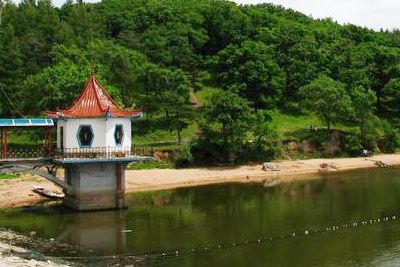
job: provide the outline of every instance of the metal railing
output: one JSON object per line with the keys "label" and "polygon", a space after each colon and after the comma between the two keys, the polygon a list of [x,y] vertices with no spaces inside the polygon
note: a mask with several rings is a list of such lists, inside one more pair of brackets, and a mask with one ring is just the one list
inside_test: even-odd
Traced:
{"label": "metal railing", "polygon": [[131,157],[131,151],[130,147],[90,147],[86,148],[73,148],[55,149],[54,152],[53,158],[58,159],[84,159],[107,158],[120,158]]}
{"label": "metal railing", "polygon": [[131,150],[131,154],[135,155],[146,156],[153,156],[154,154],[155,148],[154,150],[153,146],[140,146],[132,145]]}
{"label": "metal railing", "polygon": [[99,159],[103,158],[107,159],[114,158],[130,158],[136,156],[152,156],[152,152],[148,148],[138,147],[92,147],[88,148],[74,148],[54,149],[53,159]]}
{"label": "metal railing", "polygon": [[16,147],[18,148],[11,147],[6,150],[7,151],[1,150],[0,151],[0,159],[24,159],[45,158],[49,158],[51,155],[51,151],[47,148],[43,146],[39,146],[35,147],[30,147],[26,148]]}

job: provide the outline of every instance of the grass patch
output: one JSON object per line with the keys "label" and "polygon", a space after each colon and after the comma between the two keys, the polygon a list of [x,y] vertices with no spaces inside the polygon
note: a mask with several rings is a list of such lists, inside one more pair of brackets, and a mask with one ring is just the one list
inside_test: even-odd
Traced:
{"label": "grass patch", "polygon": [[134,163],[129,165],[128,168],[128,170],[137,170],[156,169],[164,169],[173,168],[174,166],[174,164],[172,162],[168,161],[146,161],[144,162]]}
{"label": "grass patch", "polygon": [[[139,146],[142,145],[154,143],[169,142],[177,142],[177,135],[176,131],[171,131],[168,125],[163,117],[155,117],[153,118],[133,123],[133,131],[132,136],[134,144]],[[180,133],[183,140],[189,140],[193,138],[199,130],[198,124],[194,121]]]}
{"label": "grass patch", "polygon": [[10,145],[13,144],[17,144],[36,145],[40,145],[44,144],[44,130],[42,129],[32,129],[27,130],[16,129],[12,129],[8,131],[8,142]]}
{"label": "grass patch", "polygon": [[289,114],[285,114],[277,110],[272,110],[267,113],[272,117],[271,126],[276,128],[279,133],[286,137],[291,137],[292,133],[299,131],[303,132],[310,128],[310,124],[316,126],[320,128],[323,127],[323,123],[319,119],[319,118],[312,114],[293,115]]}
{"label": "grass patch", "polygon": [[19,178],[20,176],[20,174],[8,173],[0,173],[0,180],[13,179]]}
{"label": "grass patch", "polygon": [[[283,138],[287,139],[294,138],[302,140],[314,134],[309,131],[311,125],[320,129],[325,129],[325,125],[316,115],[311,113],[307,114],[301,114],[297,115],[284,113],[278,110],[272,110],[267,112],[272,117],[271,126],[276,128],[278,132]],[[334,124],[331,129],[341,130],[347,132],[353,132],[358,130],[357,126],[353,126],[342,124]]]}
{"label": "grass patch", "polygon": [[218,89],[211,87],[205,87],[195,93],[196,96],[199,102],[200,106],[202,106],[207,102],[209,98],[213,93],[213,92],[218,91]]}

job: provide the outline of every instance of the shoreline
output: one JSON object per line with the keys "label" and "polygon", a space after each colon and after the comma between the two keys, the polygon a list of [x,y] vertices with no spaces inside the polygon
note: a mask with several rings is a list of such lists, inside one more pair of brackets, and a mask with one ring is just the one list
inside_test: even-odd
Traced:
{"label": "shoreline", "polygon": [[[321,178],[323,173],[334,173],[361,169],[378,168],[377,162],[381,162],[390,167],[400,166],[400,154],[383,154],[366,158],[362,157],[354,158],[341,158],[294,160],[288,160],[274,161],[275,165],[279,166],[280,171],[262,171],[262,164],[256,164],[228,167],[191,168],[189,169],[162,169],[140,170],[127,170],[125,177],[126,193],[165,190],[169,190],[178,188],[216,184],[233,183],[256,183],[279,180],[279,182],[287,182],[300,180],[317,179]],[[34,185],[39,185],[52,190],[61,191],[57,186],[43,178],[39,177],[26,175],[20,178],[5,180],[0,180],[0,209],[20,207],[34,205],[43,202],[47,202],[47,199],[32,192],[31,190]],[[327,164],[328,168],[321,168],[321,164]]]}
{"label": "shoreline", "polygon": [[[233,167],[217,167],[203,168],[181,169],[167,169],[137,170],[127,171],[126,176],[126,193],[177,189],[177,188],[229,183],[258,183],[277,180],[281,182],[287,182],[322,178],[322,174],[331,173],[335,173],[365,169],[375,168],[379,168],[376,162],[381,162],[390,167],[400,166],[400,154],[384,154],[371,157],[318,159],[273,161],[282,170],[278,171],[262,171],[262,164],[256,164]],[[320,165],[325,163],[335,168],[329,167],[326,169],[322,170]]]}
{"label": "shoreline", "polygon": [[[15,232],[11,230],[0,229],[0,266],[8,266],[25,267],[29,266],[44,267],[66,267],[71,265],[64,261],[62,264],[58,258],[51,258],[51,261],[47,256],[47,260],[42,254],[32,253],[33,252],[32,248],[27,248],[27,243],[31,247],[36,247],[42,245],[38,242],[32,237],[22,235]],[[51,246],[48,243],[47,246]]]}

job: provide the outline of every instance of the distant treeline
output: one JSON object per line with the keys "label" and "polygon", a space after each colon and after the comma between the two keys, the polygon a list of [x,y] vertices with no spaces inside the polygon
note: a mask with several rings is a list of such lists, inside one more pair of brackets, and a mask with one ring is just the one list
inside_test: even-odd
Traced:
{"label": "distant treeline", "polygon": [[[8,1],[4,4],[0,29],[0,117],[36,116],[47,110],[63,108],[78,95],[90,73],[95,72],[98,78],[117,101],[125,107],[142,107],[150,118],[164,118],[171,130],[177,131],[180,140],[180,132],[194,120],[198,121],[205,140],[197,142],[193,151],[198,151],[203,141],[218,147],[217,152],[210,152],[224,155],[221,160],[235,159],[250,146],[245,140],[251,139],[258,148],[269,146],[268,154],[275,141],[265,140],[265,136],[273,136],[267,126],[261,126],[269,120],[263,112],[267,109],[278,109],[296,113],[305,110],[315,112],[330,130],[331,123],[339,121],[361,126],[354,147],[370,145],[376,141],[369,124],[374,124],[385,133],[396,128],[400,114],[400,33],[396,31],[375,31],[351,25],[340,25],[329,19],[316,20],[294,11],[270,4],[251,6],[216,0],[106,0],[92,4],[68,1],[61,8],[56,8],[47,0],[25,0],[17,5]],[[217,89],[199,112],[194,112],[190,100],[190,95],[206,87]],[[325,97],[326,103],[316,103]]]}

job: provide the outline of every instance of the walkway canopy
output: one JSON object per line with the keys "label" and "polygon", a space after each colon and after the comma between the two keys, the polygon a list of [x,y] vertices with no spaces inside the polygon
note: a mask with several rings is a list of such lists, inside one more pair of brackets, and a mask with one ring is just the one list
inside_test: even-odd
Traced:
{"label": "walkway canopy", "polygon": [[[46,118],[32,118],[10,119],[0,119],[0,159],[8,159],[10,152],[8,145],[8,130],[15,129],[21,129],[45,128],[45,143],[44,150],[42,149],[34,152],[30,151],[28,152],[40,156],[44,155],[42,154],[48,155],[52,153],[52,130],[54,123],[52,119]],[[10,153],[21,155],[27,153],[27,149],[23,151],[20,149],[17,150]]]}
{"label": "walkway canopy", "polygon": [[52,119],[46,119],[37,118],[33,119],[0,119],[0,128],[5,128],[28,127],[50,127],[54,126],[54,123]]}

